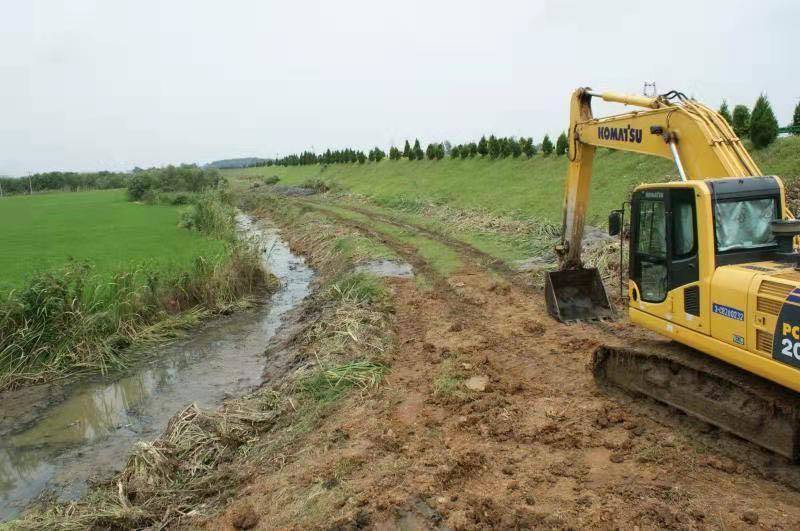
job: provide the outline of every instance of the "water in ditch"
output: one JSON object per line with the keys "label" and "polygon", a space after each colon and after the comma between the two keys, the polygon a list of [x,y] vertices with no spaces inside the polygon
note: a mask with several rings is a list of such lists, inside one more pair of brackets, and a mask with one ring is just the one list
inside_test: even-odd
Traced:
{"label": "water in ditch", "polygon": [[243,237],[254,239],[262,250],[265,263],[282,284],[265,305],[230,316],[212,319],[185,338],[167,345],[152,347],[159,351],[142,359],[152,360],[121,374],[42,386],[0,394],[0,521],[15,517],[32,501],[43,495],[65,499],[78,497],[93,479],[106,477],[123,466],[132,446],[139,440],[151,440],[158,436],[171,416],[192,402],[206,408],[217,406],[227,397],[240,395],[262,383],[264,374],[272,360],[265,350],[290,311],[308,295],[314,273],[300,257],[293,255],[276,230],[240,215],[239,222]]}

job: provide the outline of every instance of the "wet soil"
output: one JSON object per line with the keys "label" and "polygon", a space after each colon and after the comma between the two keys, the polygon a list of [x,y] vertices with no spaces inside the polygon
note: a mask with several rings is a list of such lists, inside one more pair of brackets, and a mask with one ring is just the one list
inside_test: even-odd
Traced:
{"label": "wet soil", "polygon": [[413,267],[408,263],[396,260],[375,260],[359,265],[354,269],[358,272],[363,272],[380,277],[411,278],[414,276]]}
{"label": "wet soil", "polygon": [[[605,392],[596,386],[589,366],[592,353],[599,344],[620,345],[656,338],[625,322],[563,325],[548,318],[542,294],[519,281],[518,274],[489,271],[479,255],[454,245],[465,265],[458,273],[421,285],[410,279],[389,279],[394,301],[397,350],[390,355],[391,369],[384,386],[374,395],[352,397],[281,456],[280,466],[256,470],[233,503],[215,520],[204,522],[208,528],[234,528],[246,514],[248,526],[264,529],[297,526],[392,529],[444,528],[463,529],[516,528],[750,528],[794,529],[800,527],[800,495],[797,469],[783,458],[649,400]],[[376,225],[332,216],[342,223],[388,245],[420,275],[437,275],[414,249],[380,232]]]}
{"label": "wet soil", "polygon": [[228,397],[240,395],[262,384],[265,377],[282,375],[283,362],[273,349],[273,356],[264,356],[266,346],[277,341],[276,333],[308,294],[314,273],[301,258],[292,254],[275,229],[242,217],[239,221],[243,237],[254,239],[263,252],[265,264],[281,283],[281,287],[264,305],[230,316],[213,319],[184,339],[156,347],[157,352],[140,352],[141,358],[151,361],[139,364],[122,374],[62,382],[5,393],[0,398],[0,521],[14,517],[33,499],[43,495],[60,499],[74,499],[86,490],[87,482],[107,477],[123,465],[135,441],[152,439],[159,435],[174,414],[191,403],[204,407],[215,407]]}

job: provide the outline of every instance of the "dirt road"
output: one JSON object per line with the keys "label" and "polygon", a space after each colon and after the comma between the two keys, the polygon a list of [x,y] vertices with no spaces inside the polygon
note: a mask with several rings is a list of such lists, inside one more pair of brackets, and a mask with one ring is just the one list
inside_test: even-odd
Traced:
{"label": "dirt road", "polygon": [[298,525],[416,529],[420,527],[463,528],[602,527],[746,528],[794,529],[800,526],[800,475],[781,458],[650,401],[606,394],[596,386],[588,366],[593,349],[601,343],[634,342],[645,336],[624,321],[594,325],[562,325],[548,318],[542,295],[513,272],[487,263],[487,257],[473,248],[406,223],[401,225],[456,251],[463,267],[449,275],[441,275],[414,247],[381,227],[398,222],[360,210],[357,217],[344,216],[320,205],[307,203],[344,225],[388,246],[414,267],[419,279],[392,279],[397,350],[390,355],[391,368],[384,386],[373,395],[352,397],[323,421],[322,428],[307,434],[277,468],[253,473],[253,478],[219,519],[207,522],[209,527],[271,527]]}

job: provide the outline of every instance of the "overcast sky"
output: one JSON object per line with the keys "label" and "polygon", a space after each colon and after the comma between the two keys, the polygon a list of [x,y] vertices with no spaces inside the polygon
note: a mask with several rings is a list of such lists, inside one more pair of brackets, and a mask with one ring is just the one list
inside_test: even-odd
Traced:
{"label": "overcast sky", "polygon": [[423,141],[467,141],[486,133],[533,136],[537,143],[546,132],[555,135],[567,125],[569,93],[579,86],[641,93],[644,80],[655,80],[660,93],[676,88],[716,107],[722,99],[751,106],[761,91],[767,92],[782,126],[789,122],[800,93],[797,42],[800,1],[641,2],[526,0],[371,1],[103,0],[35,1],[0,0],[0,175],[51,170],[116,170],[244,156],[273,156],[312,148],[389,146],[417,136]]}

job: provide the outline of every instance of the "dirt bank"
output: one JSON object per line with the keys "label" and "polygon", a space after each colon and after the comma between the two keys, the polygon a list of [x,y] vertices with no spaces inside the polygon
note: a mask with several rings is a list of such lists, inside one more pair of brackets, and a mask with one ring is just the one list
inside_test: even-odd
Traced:
{"label": "dirt bank", "polygon": [[[771,528],[793,528],[800,523],[800,495],[793,486],[798,484],[796,471],[780,458],[652,402],[604,394],[595,385],[587,365],[594,348],[601,343],[634,342],[645,336],[624,322],[598,326],[554,324],[547,316],[541,294],[480,264],[479,256],[456,246],[465,265],[458,273],[426,283],[402,279],[392,280],[397,348],[388,359],[392,368],[380,392],[366,400],[355,397],[324,421],[278,469],[253,478],[222,516],[206,523],[213,528],[252,522],[264,529],[279,526],[325,526],[393,528],[606,527],[740,528],[755,525]],[[337,222],[381,240],[423,275],[436,275],[417,252],[370,224],[337,218]]]}

